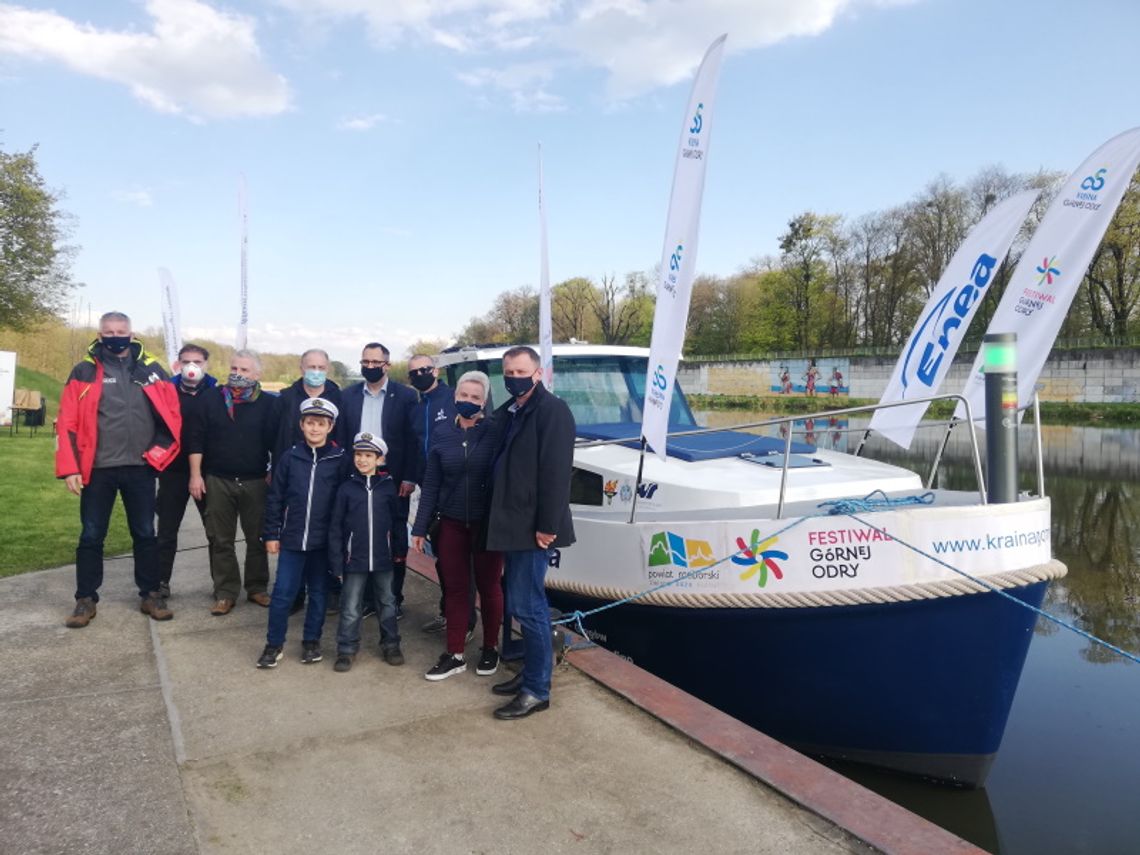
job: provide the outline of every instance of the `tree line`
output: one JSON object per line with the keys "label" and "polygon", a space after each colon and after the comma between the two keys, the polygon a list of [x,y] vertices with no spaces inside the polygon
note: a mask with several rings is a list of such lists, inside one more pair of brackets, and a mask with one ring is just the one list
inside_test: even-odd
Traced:
{"label": "tree line", "polygon": [[[900,206],[855,216],[807,211],[794,215],[779,238],[779,254],[755,257],[730,277],[701,276],[694,280],[685,346],[686,356],[897,347],[905,341],[947,264],[971,228],[1000,200],[1030,187],[1042,190],[1007,259],[988,288],[970,337],[980,339],[1032,234],[1065,178],[1063,172],[1012,173],[990,166],[962,183],[942,174]],[[1140,172],[1131,185],[1086,273],[1060,335],[1123,337],[1136,332],[1140,281]],[[655,271],[629,273],[620,281],[613,275],[571,278],[552,287],[552,323],[555,341],[643,345],[649,342],[653,315]],[[472,319],[456,336],[458,344],[536,341],[538,336],[538,293],[526,285],[498,294],[487,314]]]}

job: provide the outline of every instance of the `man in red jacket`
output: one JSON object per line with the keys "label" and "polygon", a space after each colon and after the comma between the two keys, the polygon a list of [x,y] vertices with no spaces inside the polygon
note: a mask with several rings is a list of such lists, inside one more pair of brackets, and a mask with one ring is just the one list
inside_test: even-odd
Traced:
{"label": "man in red jacket", "polygon": [[134,571],[140,597],[140,610],[155,620],[169,620],[173,615],[159,591],[160,583],[157,543],[154,525],[156,475],[178,455],[181,417],[177,393],[159,362],[143,350],[142,343],[132,338],[130,317],[120,312],[108,312],[100,318],[98,338],[89,347],[87,356],[73,368],[63,391],[57,425],[56,476],[65,481],[69,490],[79,496],[82,530],[76,552],[76,607],[65,623],[70,628],[84,628],[96,615],[97,592],[103,581],[103,546],[116,496],[121,494],[133,545]]}

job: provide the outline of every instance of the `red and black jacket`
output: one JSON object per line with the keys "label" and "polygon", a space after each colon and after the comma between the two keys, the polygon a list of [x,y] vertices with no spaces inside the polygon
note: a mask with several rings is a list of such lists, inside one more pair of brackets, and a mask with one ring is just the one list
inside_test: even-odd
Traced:
{"label": "red and black jacket", "polygon": [[[98,355],[101,344],[98,338],[90,346],[84,359],[73,368],[62,393],[57,423],[56,466],[57,479],[80,473],[84,484],[89,483],[97,446],[99,401],[102,394],[104,367]],[[131,380],[140,385],[156,417],[156,430],[153,444],[143,455],[145,461],[158,471],[165,469],[179,454],[182,418],[178,394],[158,360],[145,351],[140,341],[132,340],[130,347],[135,361]]]}

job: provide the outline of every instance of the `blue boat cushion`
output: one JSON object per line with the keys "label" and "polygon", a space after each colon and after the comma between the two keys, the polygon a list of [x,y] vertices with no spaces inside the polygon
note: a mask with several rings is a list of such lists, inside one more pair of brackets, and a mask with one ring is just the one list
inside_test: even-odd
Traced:
{"label": "blue boat cushion", "polygon": [[[785,440],[774,437],[760,436],[740,431],[725,430],[714,433],[669,438],[667,444],[668,456],[691,462],[733,457],[745,453],[754,455],[783,454],[785,447]],[[606,440],[629,439],[621,445],[634,448],[638,447],[640,441],[639,426],[624,422],[577,425],[578,438],[590,440]],[[809,455],[815,453],[816,447],[807,443],[792,441],[791,453]],[[669,431],[693,430],[693,426],[670,425]]]}

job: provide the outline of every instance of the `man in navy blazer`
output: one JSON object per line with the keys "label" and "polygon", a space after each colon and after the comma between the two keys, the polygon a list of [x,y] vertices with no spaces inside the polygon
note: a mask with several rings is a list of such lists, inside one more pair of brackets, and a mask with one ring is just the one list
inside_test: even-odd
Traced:
{"label": "man in navy blazer", "polygon": [[342,389],[340,415],[337,425],[338,443],[343,447],[349,447],[357,433],[366,431],[383,438],[388,448],[386,459],[388,471],[397,485],[401,517],[393,521],[392,557],[394,568],[393,591],[396,596],[398,615],[402,615],[403,588],[408,547],[407,523],[410,497],[415,488],[419,474],[417,452],[423,442],[416,413],[419,395],[413,389],[389,378],[390,351],[377,341],[364,345],[360,362],[363,381]]}

